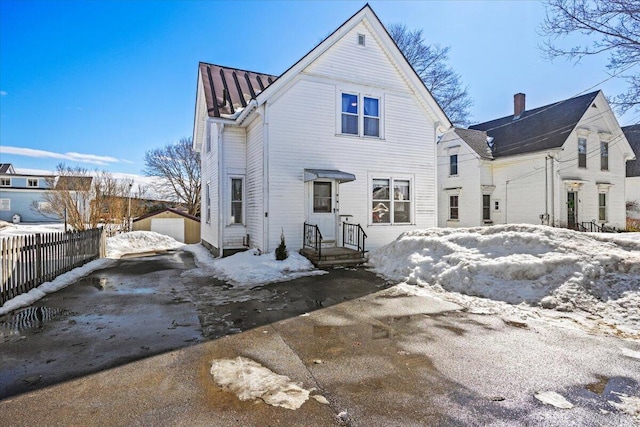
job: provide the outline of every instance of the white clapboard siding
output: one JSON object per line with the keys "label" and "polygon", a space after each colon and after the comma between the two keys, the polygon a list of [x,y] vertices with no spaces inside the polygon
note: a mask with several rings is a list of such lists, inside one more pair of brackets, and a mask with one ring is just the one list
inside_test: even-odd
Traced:
{"label": "white clapboard siding", "polygon": [[[211,135],[211,151],[207,153],[206,134],[203,136],[204,142],[201,147],[202,181],[202,209],[201,234],[202,240],[217,249],[220,249],[218,226],[218,171],[218,130],[216,124],[210,123],[206,125]],[[210,221],[207,221],[206,214],[206,196],[207,183],[209,186],[211,205]]]}
{"label": "white clapboard siding", "polygon": [[222,149],[222,164],[223,170],[221,175],[220,190],[220,194],[222,211],[221,218],[224,230],[223,243],[223,248],[242,248],[247,231],[244,224],[231,224],[231,177],[244,177],[246,186],[246,128],[232,127],[228,126],[224,128],[224,133]]}
{"label": "white clapboard siding", "polygon": [[247,128],[247,153],[246,157],[247,171],[245,184],[246,206],[246,218],[247,232],[250,238],[250,246],[254,248],[262,248],[264,238],[263,234],[264,224],[263,185],[263,123],[262,116],[258,116]]}

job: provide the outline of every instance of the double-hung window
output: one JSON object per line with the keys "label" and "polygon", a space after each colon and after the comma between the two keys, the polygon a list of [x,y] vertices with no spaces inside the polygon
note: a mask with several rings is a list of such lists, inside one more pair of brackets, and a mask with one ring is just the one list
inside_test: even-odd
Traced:
{"label": "double-hung window", "polygon": [[607,194],[605,193],[599,193],[599,204],[598,215],[599,221],[606,222],[607,220]]}
{"label": "double-hung window", "polygon": [[411,223],[412,200],[411,179],[387,178],[372,178],[371,217],[372,224],[407,224]]}
{"label": "double-hung window", "polygon": [[601,170],[605,171],[609,170],[609,164],[608,160],[609,152],[609,143],[607,142],[602,141],[601,144]]}
{"label": "double-hung window", "polygon": [[587,166],[587,142],[586,138],[579,138],[578,141],[578,167],[581,168],[586,168]]}
{"label": "double-hung window", "polygon": [[450,156],[450,176],[454,176],[458,175],[458,155],[456,154]]}
{"label": "double-hung window", "polygon": [[11,178],[0,178],[0,186],[7,187],[9,187],[11,184]]}
{"label": "double-hung window", "polygon": [[211,224],[211,199],[210,182],[207,182],[206,185],[205,199],[206,207],[206,215],[205,219],[207,224]]}
{"label": "double-hung window", "polygon": [[231,224],[243,224],[243,178],[232,178],[231,181]]}
{"label": "double-hung window", "polygon": [[457,195],[450,195],[449,198],[449,219],[452,220],[459,220],[459,196]]}
{"label": "double-hung window", "polygon": [[371,97],[355,93],[342,93],[341,98],[341,134],[371,137],[381,137],[381,110],[380,99],[375,97]]}
{"label": "double-hung window", "polygon": [[34,188],[34,187],[38,187],[38,179],[36,178],[31,178],[27,179],[27,187]]}
{"label": "double-hung window", "polygon": [[11,209],[11,199],[7,198],[3,198],[1,199],[0,200],[0,211],[10,211]]}
{"label": "double-hung window", "polygon": [[482,196],[483,198],[483,203],[482,207],[483,211],[483,221],[490,221],[491,219],[491,195],[486,194]]}

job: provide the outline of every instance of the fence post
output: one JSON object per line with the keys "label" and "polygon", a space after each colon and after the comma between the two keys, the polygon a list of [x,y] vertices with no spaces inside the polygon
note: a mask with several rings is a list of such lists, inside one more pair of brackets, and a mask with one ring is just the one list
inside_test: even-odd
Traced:
{"label": "fence post", "polygon": [[42,235],[38,233],[35,237],[36,237],[36,272],[38,278],[44,276],[43,267],[43,254]]}

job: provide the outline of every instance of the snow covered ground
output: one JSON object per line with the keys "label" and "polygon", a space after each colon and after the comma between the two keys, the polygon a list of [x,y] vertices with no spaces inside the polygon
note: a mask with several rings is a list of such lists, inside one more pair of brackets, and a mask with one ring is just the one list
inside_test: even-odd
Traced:
{"label": "snow covered ground", "polygon": [[418,230],[405,233],[393,242],[372,252],[368,263],[375,272],[389,279],[402,283],[401,288],[408,293],[424,293],[457,303],[474,313],[498,314],[523,321],[541,318],[626,338],[640,340],[640,233],[612,234],[581,233],[563,229],[531,225],[497,225],[492,227]]}

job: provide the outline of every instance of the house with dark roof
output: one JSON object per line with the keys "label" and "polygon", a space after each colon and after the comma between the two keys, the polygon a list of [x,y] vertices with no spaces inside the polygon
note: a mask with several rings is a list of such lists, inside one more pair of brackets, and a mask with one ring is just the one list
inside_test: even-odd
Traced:
{"label": "house with dark roof", "polygon": [[640,220],[640,124],[624,127],[622,129],[636,156],[635,160],[628,161],[626,167],[626,199],[628,206],[627,216],[635,220]]}
{"label": "house with dark roof", "polygon": [[200,152],[202,161],[202,243],[219,256],[250,247],[267,253],[276,249],[283,235],[290,250],[304,249],[313,256],[343,256],[343,246],[360,252],[386,244],[405,231],[437,225],[436,165],[436,136],[451,126],[447,117],[414,71],[369,5],[365,6],[283,73],[277,76],[205,63],[199,63],[194,124],[194,149]]}
{"label": "house with dark roof", "polygon": [[514,114],[472,126],[468,129],[453,129],[442,136],[438,146],[439,225],[452,227],[488,225],[499,223],[521,223],[542,224],[581,229],[596,229],[587,223],[625,228],[625,172],[630,161],[636,156],[601,90],[529,110],[526,109],[524,93],[514,95]]}
{"label": "house with dark roof", "polygon": [[44,196],[50,188],[53,176],[44,174],[40,175],[30,174],[24,174],[16,171],[12,164],[8,163],[4,163],[0,165],[0,220],[10,222],[14,221],[35,222],[59,222],[60,218],[46,212],[48,204]]}

